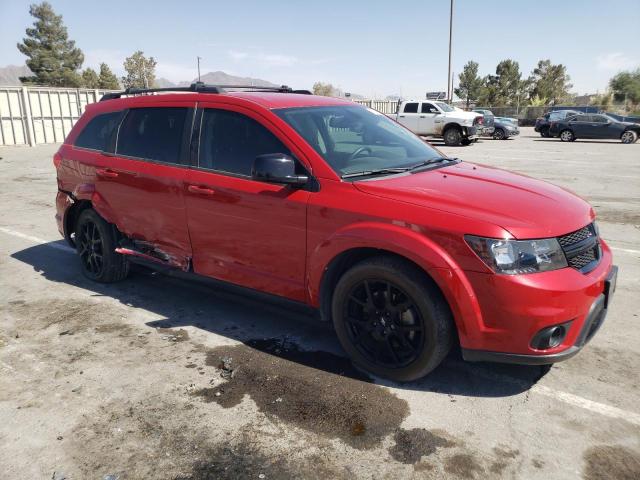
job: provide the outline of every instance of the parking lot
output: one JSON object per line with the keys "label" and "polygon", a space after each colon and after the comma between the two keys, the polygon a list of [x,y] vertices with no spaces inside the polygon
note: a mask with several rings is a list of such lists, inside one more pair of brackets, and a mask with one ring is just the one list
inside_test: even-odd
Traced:
{"label": "parking lot", "polygon": [[391,384],[351,368],[331,330],[315,322],[304,310],[294,311],[261,298],[140,269],[122,284],[98,285],[83,278],[73,252],[60,238],[54,222],[55,174],[51,158],[57,146],[0,148],[0,466],[3,478],[64,479],[374,478],[413,478],[640,479],[640,144],[592,141],[564,142],[539,137],[527,126],[519,138],[503,141],[484,139],[469,147],[440,147],[446,154],[538,177],[570,189],[590,201],[597,212],[601,234],[612,247],[620,273],[612,307],[603,328],[578,356],[549,368],[463,362],[455,350],[431,376],[410,384]]}

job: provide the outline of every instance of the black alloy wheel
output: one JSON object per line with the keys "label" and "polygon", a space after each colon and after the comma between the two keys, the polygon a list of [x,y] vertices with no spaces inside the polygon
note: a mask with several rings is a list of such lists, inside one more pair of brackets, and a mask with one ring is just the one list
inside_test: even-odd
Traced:
{"label": "black alloy wheel", "polygon": [[83,274],[91,280],[104,283],[114,282],[124,279],[129,274],[129,262],[126,256],[116,253],[117,242],[120,235],[115,227],[107,222],[92,209],[85,209],[80,213],[75,230],[75,240],[76,248],[80,261]]}
{"label": "black alloy wheel", "polygon": [[353,287],[344,306],[344,317],[347,323],[347,331],[353,344],[370,363],[386,368],[400,368],[410,364],[416,360],[424,344],[424,321],[413,299],[397,285],[385,280],[372,279],[362,281]]}
{"label": "black alloy wheel", "polygon": [[76,233],[77,250],[81,260],[83,268],[93,277],[100,277],[104,269],[104,263],[103,259],[104,253],[104,242],[97,226],[93,221],[87,220],[80,226],[80,231]]}

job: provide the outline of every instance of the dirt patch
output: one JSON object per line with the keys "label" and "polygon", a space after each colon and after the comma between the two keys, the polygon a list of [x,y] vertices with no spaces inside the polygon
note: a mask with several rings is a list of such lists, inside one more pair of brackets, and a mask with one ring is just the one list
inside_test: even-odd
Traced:
{"label": "dirt patch", "polygon": [[600,445],[589,448],[584,455],[585,465],[583,477],[587,480],[603,480],[607,479],[624,480],[637,480],[640,476],[640,453],[621,446]]}
{"label": "dirt patch", "polygon": [[446,459],[445,464],[445,471],[462,479],[473,479],[484,473],[484,470],[473,455],[464,453],[456,454]]}
{"label": "dirt patch", "polygon": [[409,430],[401,429],[394,434],[395,445],[389,449],[389,452],[394,459],[402,463],[409,464],[414,464],[420,461],[423,456],[428,456],[436,452],[436,449],[441,447],[448,448],[455,446],[455,443],[428,430],[419,428]]}
{"label": "dirt patch", "polygon": [[259,410],[267,415],[329,438],[338,438],[355,448],[368,449],[380,444],[385,437],[396,431],[409,412],[408,404],[384,388],[362,380],[363,374],[353,369],[348,359],[325,352],[302,351],[296,345],[281,339],[249,342],[245,345],[219,347],[209,352],[206,365],[222,368],[221,373],[227,382],[219,386],[197,390],[194,394],[209,402],[215,402],[225,408],[235,407],[247,395],[255,402]]}
{"label": "dirt patch", "polygon": [[[19,329],[40,331],[49,328],[57,328],[59,334],[68,335],[84,331],[91,327],[98,328],[104,327],[108,329],[107,325],[121,325],[113,322],[114,312],[113,306],[106,310],[102,303],[85,300],[66,300],[50,299],[30,302],[18,301],[9,303],[9,312],[21,318],[17,325]],[[103,319],[110,323],[102,324]]]}
{"label": "dirt patch", "polygon": [[166,340],[173,342],[183,342],[188,341],[190,337],[187,331],[183,329],[174,330],[169,328],[158,328],[157,331],[162,337],[165,341]]}
{"label": "dirt patch", "polygon": [[619,208],[604,206],[596,206],[593,206],[597,213],[598,220],[612,223],[640,225],[640,214],[637,209],[633,209],[627,210],[623,205]]}
{"label": "dirt patch", "polygon": [[117,323],[109,323],[96,326],[94,330],[98,333],[116,333],[122,336],[126,336],[130,334],[132,330],[130,326],[125,324]]}

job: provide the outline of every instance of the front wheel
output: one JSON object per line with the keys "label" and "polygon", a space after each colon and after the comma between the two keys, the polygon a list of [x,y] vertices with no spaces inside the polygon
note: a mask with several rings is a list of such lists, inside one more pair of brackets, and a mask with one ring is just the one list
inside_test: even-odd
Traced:
{"label": "front wheel", "polygon": [[539,132],[541,136],[541,137],[545,138],[549,138],[550,136],[549,130],[547,129],[543,129]]}
{"label": "front wheel", "polygon": [[445,131],[443,135],[444,141],[447,146],[456,146],[462,144],[462,134],[459,129],[454,127],[450,127]]}
{"label": "front wheel", "polygon": [[631,144],[636,142],[638,138],[638,134],[634,131],[630,130],[626,130],[621,136],[621,139],[622,143],[627,144]]}
{"label": "front wheel", "polygon": [[571,142],[575,140],[575,136],[573,132],[570,130],[564,130],[560,133],[560,137],[561,141],[566,142]]}
{"label": "front wheel", "polygon": [[496,140],[501,140],[505,139],[505,132],[502,128],[494,130],[493,137]]}
{"label": "front wheel", "polygon": [[411,381],[423,377],[437,367],[448,353],[454,337],[452,316],[447,303],[436,286],[421,270],[404,260],[385,256],[364,260],[346,272],[340,279],[335,289],[332,302],[332,316],[335,329],[342,346],[358,366],[379,376],[396,381]]}
{"label": "front wheel", "polygon": [[114,228],[103,219],[93,209],[85,209],[80,215],[76,224],[75,237],[76,248],[81,262],[82,273],[88,278],[96,282],[105,283],[115,282],[124,279],[129,273],[129,263],[126,257],[115,252],[117,240]]}

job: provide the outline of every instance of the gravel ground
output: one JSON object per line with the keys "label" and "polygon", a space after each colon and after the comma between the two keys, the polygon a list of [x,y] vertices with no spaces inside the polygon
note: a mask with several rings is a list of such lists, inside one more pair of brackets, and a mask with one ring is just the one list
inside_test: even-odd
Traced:
{"label": "gravel ground", "polygon": [[570,189],[594,203],[603,236],[611,243],[620,272],[617,290],[609,317],[598,334],[578,356],[550,368],[464,363],[454,351],[438,369],[422,381],[400,385],[369,377],[350,366],[331,331],[301,312],[226,288],[217,288],[137,268],[129,280],[113,285],[95,285],[82,277],[74,254],[60,239],[54,223],[55,175],[51,159],[56,147],[0,148],[0,468],[4,479],[59,479],[390,478],[640,479],[640,358],[639,352],[640,272],[640,145],[588,141],[566,144],[537,137],[531,128],[523,128],[521,137],[506,141],[483,140],[469,147],[441,147],[448,154],[545,179]]}

